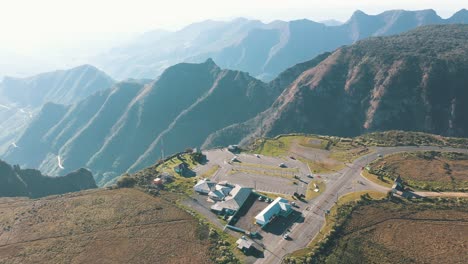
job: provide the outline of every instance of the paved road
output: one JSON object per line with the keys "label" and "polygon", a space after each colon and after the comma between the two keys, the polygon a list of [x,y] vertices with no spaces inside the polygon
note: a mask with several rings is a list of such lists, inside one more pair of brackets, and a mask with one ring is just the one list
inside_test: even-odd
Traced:
{"label": "paved road", "polygon": [[[323,194],[308,203],[309,210],[304,210],[303,215],[306,220],[302,223],[294,224],[291,229],[291,235],[292,241],[284,240],[280,238],[276,241],[267,245],[264,258],[258,259],[256,263],[262,264],[267,263],[267,264],[280,263],[282,258],[287,254],[305,247],[319,232],[325,221],[325,210],[330,210],[334,205],[338,197],[351,192],[363,190],[373,190],[385,192],[389,189],[371,182],[361,176],[361,168],[378,158],[380,154],[385,155],[401,152],[414,151],[444,151],[468,153],[468,149],[445,148],[435,147],[417,147],[411,146],[409,147],[398,147],[378,148],[372,153],[361,157],[356,160],[346,168],[337,173],[323,176],[327,181],[327,187]],[[354,184],[359,181],[363,182],[363,184]]]}

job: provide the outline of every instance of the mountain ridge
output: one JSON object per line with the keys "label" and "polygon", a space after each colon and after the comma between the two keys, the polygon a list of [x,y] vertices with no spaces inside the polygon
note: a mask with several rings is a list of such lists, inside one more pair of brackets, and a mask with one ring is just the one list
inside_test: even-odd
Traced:
{"label": "mountain ridge", "polygon": [[78,191],[95,188],[97,188],[92,173],[85,169],[79,169],[64,176],[54,177],[43,176],[40,171],[31,169],[21,169],[18,165],[12,166],[1,160],[0,160],[0,197],[9,197],[26,196],[32,198],[37,198],[46,196]]}
{"label": "mountain ridge", "polygon": [[[343,45],[348,45],[365,38],[373,36],[382,36],[400,33],[422,25],[437,24],[468,23],[468,15],[463,9],[446,19],[441,18],[433,9],[415,11],[399,10],[390,10],[374,15],[369,15],[361,11],[355,11],[348,21],[340,25],[326,26],[325,24],[306,19],[287,21],[277,20],[269,23],[241,18],[226,22],[222,21],[203,21],[185,27],[178,31],[166,33],[163,37],[157,32],[157,42],[148,36],[148,42],[141,38],[137,40],[137,45],[133,48],[131,43],[123,47],[116,48],[115,54],[111,51],[93,60],[93,64],[99,65],[112,75],[121,80],[130,77],[139,78],[146,77],[153,78],[159,75],[163,70],[171,65],[183,62],[199,63],[209,58],[213,58],[220,67],[249,72],[252,76],[267,81],[272,80],[281,72],[294,65],[311,59],[324,52],[330,52]],[[157,55],[153,50],[158,50]]]}
{"label": "mountain ridge", "polygon": [[[205,143],[204,147],[213,146],[222,139],[227,143],[238,141],[247,142],[255,137],[270,136],[294,132],[315,133],[342,136],[353,136],[368,132],[384,130],[407,130],[427,132],[452,136],[468,137],[466,102],[467,94],[463,87],[468,81],[462,72],[468,68],[468,47],[464,39],[468,38],[468,25],[446,25],[444,26],[427,26],[396,36],[371,38],[337,50],[316,66],[304,71],[280,96],[270,108],[245,123],[231,126],[211,135]],[[233,131],[244,131],[242,136]]]}

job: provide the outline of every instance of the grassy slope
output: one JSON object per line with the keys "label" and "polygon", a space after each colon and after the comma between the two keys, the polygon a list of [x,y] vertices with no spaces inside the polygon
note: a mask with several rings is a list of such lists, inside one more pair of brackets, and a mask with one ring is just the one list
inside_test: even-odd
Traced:
{"label": "grassy slope", "polygon": [[[162,199],[145,194],[135,189],[119,189],[117,190],[105,190],[89,191],[45,198],[37,200],[0,200],[0,263],[69,263],[73,262],[88,263],[189,263],[193,261],[199,263],[210,263],[210,241],[208,237],[208,228],[199,224],[199,221],[189,214]],[[182,246],[185,250],[179,250]]]}
{"label": "grassy slope", "polygon": [[400,175],[406,184],[411,187],[424,190],[447,191],[468,191],[468,154],[436,152],[412,152],[410,153],[399,153],[388,156],[378,160],[371,164],[370,170],[373,174],[381,176],[384,180],[391,181]]}
{"label": "grassy slope", "polygon": [[130,176],[137,180],[137,185],[142,188],[147,188],[151,181],[157,177],[162,173],[168,173],[174,176],[174,181],[165,185],[162,195],[179,207],[190,212],[190,214],[198,219],[203,223],[210,226],[210,239],[216,243],[210,249],[213,259],[216,263],[238,263],[242,256],[236,248],[235,242],[234,238],[218,230],[214,226],[207,222],[205,217],[196,212],[184,207],[179,200],[189,198],[193,193],[193,186],[199,179],[211,176],[210,174],[214,174],[219,169],[216,165],[202,175],[184,175],[179,175],[173,171],[174,166],[184,161],[188,166],[189,174],[199,163],[193,159],[191,154],[187,153],[182,153],[179,155],[175,155],[150,167],[144,169],[135,173]]}
{"label": "grassy slope", "polygon": [[347,263],[359,263],[363,261],[371,263],[461,263],[466,256],[463,245],[467,235],[466,223],[468,219],[468,211],[465,205],[455,204],[451,205],[428,203],[404,203],[383,202],[363,206],[355,210],[344,226],[338,242],[334,246],[329,254],[320,258],[326,263],[333,263],[340,262],[346,259]]}
{"label": "grassy slope", "polygon": [[[465,257],[463,244],[467,234],[466,224],[468,220],[468,211],[466,206],[467,200],[421,201],[390,201],[384,200],[366,202],[359,205],[345,205],[333,210],[327,220],[327,224],[331,215],[340,223],[340,228],[335,228],[332,236],[326,239],[315,254],[310,254],[308,250],[297,252],[289,260],[294,260],[298,263],[414,263],[462,263]],[[333,230],[326,225],[323,229]]]}

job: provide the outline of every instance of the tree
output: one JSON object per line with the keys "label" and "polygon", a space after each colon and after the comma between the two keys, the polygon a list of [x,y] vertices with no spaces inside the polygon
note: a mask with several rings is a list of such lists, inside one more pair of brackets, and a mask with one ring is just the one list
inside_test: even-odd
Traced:
{"label": "tree", "polygon": [[117,181],[117,183],[116,183],[118,188],[129,188],[133,187],[136,183],[136,179],[127,174],[123,174]]}

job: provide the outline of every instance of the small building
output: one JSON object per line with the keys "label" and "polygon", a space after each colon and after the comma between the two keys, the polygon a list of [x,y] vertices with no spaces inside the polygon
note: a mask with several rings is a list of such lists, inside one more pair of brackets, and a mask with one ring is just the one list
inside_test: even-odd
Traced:
{"label": "small building", "polygon": [[219,183],[214,188],[214,190],[210,191],[208,194],[208,196],[212,199],[216,201],[221,201],[225,199],[229,194],[232,190],[234,188],[228,185],[223,185]]}
{"label": "small building", "polygon": [[224,214],[233,215],[241,208],[248,198],[252,192],[253,188],[242,187],[239,185],[235,185],[235,187],[230,191],[229,195],[224,198],[224,201],[221,201],[215,204],[211,207],[212,210],[220,214]]}
{"label": "small building", "polygon": [[256,221],[256,223],[263,227],[265,226],[272,221],[275,217],[279,216],[286,217],[292,212],[292,209],[291,204],[289,204],[288,200],[284,199],[285,198],[278,197],[255,217]]}
{"label": "small building", "polygon": [[208,195],[213,190],[215,190],[216,182],[212,181],[208,179],[202,179],[204,180],[200,180],[194,187],[194,191],[199,193]]}
{"label": "small building", "polygon": [[188,165],[186,163],[182,162],[178,164],[174,167],[174,171],[179,174],[182,174],[188,169]]}
{"label": "small building", "polygon": [[160,178],[156,178],[152,181],[152,185],[157,186],[162,186],[164,184],[162,179]]}
{"label": "small building", "polygon": [[251,250],[253,243],[253,241],[249,239],[244,236],[243,236],[236,241],[237,247],[239,249],[245,253],[246,253]]}
{"label": "small building", "polygon": [[239,149],[238,145],[229,145],[227,149],[229,150],[227,151],[234,152],[238,152],[239,150]]}

